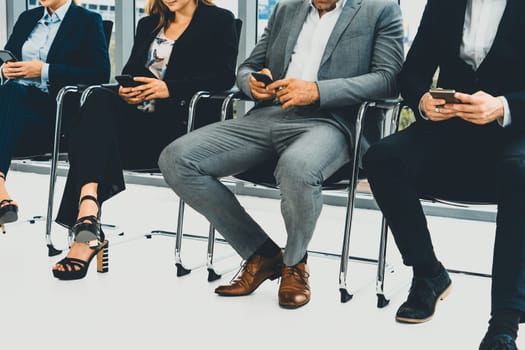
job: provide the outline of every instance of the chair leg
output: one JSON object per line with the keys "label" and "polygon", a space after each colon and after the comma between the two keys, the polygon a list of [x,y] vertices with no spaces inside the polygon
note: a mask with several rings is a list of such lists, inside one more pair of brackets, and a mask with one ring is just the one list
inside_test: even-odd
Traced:
{"label": "chair leg", "polygon": [[215,268],[213,265],[213,260],[215,241],[215,230],[214,225],[210,224],[208,240],[207,263],[208,277],[208,281],[211,282],[219,279],[223,276],[222,275],[216,272]]}
{"label": "chair leg", "polygon": [[376,283],[377,305],[378,308],[382,308],[388,305],[390,301],[385,297],[384,292],[385,275],[386,261],[387,239],[388,235],[388,225],[384,216],[383,215],[382,222],[379,253],[378,262],[377,278]]}
{"label": "chair leg", "polygon": [[353,295],[348,290],[346,281],[347,275],[349,255],[349,245],[352,221],[353,211],[355,204],[355,196],[358,179],[361,140],[362,134],[362,123],[365,113],[369,106],[369,102],[363,102],[360,107],[357,116],[355,126],[355,141],[353,147],[352,172],[350,178],[350,180],[345,223],[345,227],[340,264],[339,282],[340,300],[343,303],[347,302],[352,299]]}
{"label": "chair leg", "polygon": [[48,251],[48,256],[55,256],[61,254],[62,251],[55,248],[52,242],[51,236],[51,232],[53,209],[54,193],[57,175],[56,172],[59,155],[61,126],[63,107],[63,103],[65,95],[71,92],[78,92],[78,87],[74,86],[66,86],[60,90],[56,98],[57,104],[54,137],[53,152],[51,161],[50,178],[49,186],[48,203],[46,219],[46,240]]}
{"label": "chair leg", "polygon": [[349,244],[351,227],[351,220],[353,212],[353,206],[349,203],[352,201],[349,194],[346,217],[345,229],[344,233],[342,253],[341,255],[340,264],[339,283],[340,299],[341,303],[345,303],[352,299],[353,295],[348,291],[346,280],[348,268],[349,252]]}
{"label": "chair leg", "polygon": [[183,266],[181,258],[181,249],[183,234],[184,204],[185,206],[184,200],[179,200],[179,210],[178,215],[177,232],[176,236],[175,255],[175,263],[177,270],[177,275],[178,277],[187,275],[191,273],[191,269],[188,269]]}

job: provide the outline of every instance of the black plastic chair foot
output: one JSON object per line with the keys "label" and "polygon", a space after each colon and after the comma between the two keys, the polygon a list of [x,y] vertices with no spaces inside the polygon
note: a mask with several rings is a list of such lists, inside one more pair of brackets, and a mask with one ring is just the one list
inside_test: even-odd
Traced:
{"label": "black plastic chair foot", "polygon": [[223,276],[220,274],[216,273],[214,269],[212,268],[208,268],[208,282],[212,282],[217,280],[221,278]]}
{"label": "black plastic chair foot", "polygon": [[39,215],[35,216],[34,216],[30,219],[27,221],[31,224],[35,224],[37,220],[38,221],[42,221],[43,219],[43,217]]}
{"label": "black plastic chair foot", "polygon": [[190,273],[191,273],[191,269],[187,269],[180,263],[176,263],[177,273],[177,277],[179,277],[187,275]]}
{"label": "black plastic chair foot", "polygon": [[353,295],[348,292],[346,288],[341,288],[339,289],[340,293],[340,299],[341,303],[345,303],[349,301],[353,298]]}
{"label": "black plastic chair foot", "polygon": [[49,244],[47,245],[48,249],[48,256],[50,257],[58,255],[62,253],[62,250],[60,250],[56,249],[53,245]]}
{"label": "black plastic chair foot", "polygon": [[377,294],[377,307],[379,308],[383,308],[387,306],[389,304],[390,300],[386,299],[386,297],[382,294]]}
{"label": "black plastic chair foot", "polygon": [[145,234],[145,238],[147,239],[151,239],[152,238],[152,234]]}

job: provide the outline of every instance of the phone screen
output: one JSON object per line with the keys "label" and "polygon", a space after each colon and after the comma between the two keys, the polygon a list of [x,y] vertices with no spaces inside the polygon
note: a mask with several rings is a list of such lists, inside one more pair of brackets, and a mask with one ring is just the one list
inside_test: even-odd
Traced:
{"label": "phone screen", "polygon": [[447,89],[430,89],[429,92],[433,98],[437,99],[441,99],[445,100],[446,103],[453,104],[461,104],[462,102],[454,97],[454,96],[456,92],[455,90]]}
{"label": "phone screen", "polygon": [[273,83],[273,81],[268,75],[261,73],[254,72],[252,75],[256,80],[262,82],[266,85]]}
{"label": "phone screen", "polygon": [[116,76],[115,78],[122,87],[135,87],[143,84],[143,83],[135,81],[134,81],[132,76],[130,75],[118,75],[120,76]]}
{"label": "phone screen", "polygon": [[0,61],[2,61],[2,63],[10,61],[17,61],[16,57],[9,51],[7,50],[0,50]]}

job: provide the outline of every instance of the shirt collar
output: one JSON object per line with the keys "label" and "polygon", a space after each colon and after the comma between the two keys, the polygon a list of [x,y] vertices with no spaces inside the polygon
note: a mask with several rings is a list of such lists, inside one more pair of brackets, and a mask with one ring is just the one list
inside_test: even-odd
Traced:
{"label": "shirt collar", "polygon": [[[346,3],[347,0],[338,0],[336,3],[336,7],[331,11],[339,10],[337,9],[343,8]],[[311,9],[317,10],[314,5],[312,1],[310,1],[310,5]]]}
{"label": "shirt collar", "polygon": [[41,22],[47,21],[56,22],[63,20],[72,2],[72,0],[68,0],[65,4],[58,8],[53,14],[54,15],[49,15],[46,8],[44,8],[44,13],[40,21]]}

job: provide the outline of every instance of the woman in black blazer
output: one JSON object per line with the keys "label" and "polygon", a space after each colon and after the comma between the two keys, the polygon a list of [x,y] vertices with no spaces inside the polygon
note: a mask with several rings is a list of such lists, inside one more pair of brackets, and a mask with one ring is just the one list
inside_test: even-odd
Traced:
{"label": "woman in black blazer", "polygon": [[77,6],[76,1],[66,0],[39,0],[43,6],[23,12],[18,19],[4,49],[11,51],[18,61],[1,62],[0,109],[0,225],[18,220],[18,205],[10,197],[5,186],[5,180],[13,155],[21,153],[21,148],[28,152],[42,151],[42,146],[50,147],[56,107],[55,95],[64,85],[79,84],[94,84],[108,82],[110,67],[107,45],[100,15]]}
{"label": "woman in black blazer", "polygon": [[[86,100],[71,132],[69,150],[70,168],[57,222],[72,229],[76,238],[66,258],[58,262],[53,268],[53,275],[60,279],[79,279],[85,277],[90,260],[97,254],[99,272],[107,272],[107,250],[108,244],[100,227],[100,204],[125,189],[122,169],[148,169],[157,168],[157,159],[162,149],[176,138],[185,134],[189,99],[199,90],[223,90],[231,88],[234,84],[238,37],[233,16],[230,12],[215,6],[208,0],[149,0],[145,8],[149,15],[139,21],[134,46],[123,73],[134,76],[135,82],[142,85],[134,87],[120,86],[117,92],[102,88],[95,90]],[[218,115],[215,106],[208,105],[199,113],[205,115]]]}

